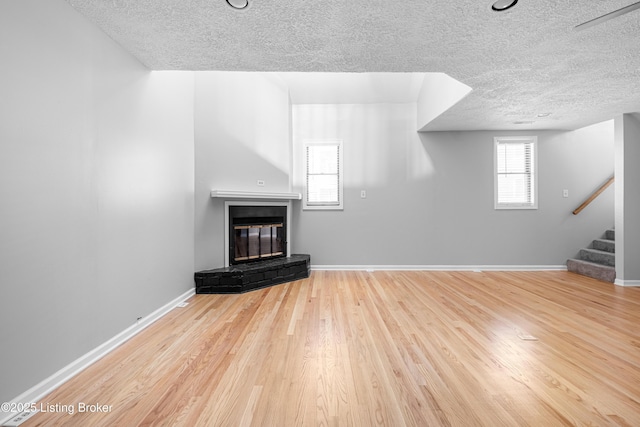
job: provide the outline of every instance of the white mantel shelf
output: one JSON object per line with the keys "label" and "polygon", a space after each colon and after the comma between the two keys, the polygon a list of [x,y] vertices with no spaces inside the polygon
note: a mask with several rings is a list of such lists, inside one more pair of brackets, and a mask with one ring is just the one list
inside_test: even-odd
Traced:
{"label": "white mantel shelf", "polygon": [[234,199],[256,199],[279,200],[301,200],[302,197],[300,193],[287,193],[265,192],[230,191],[226,190],[211,190],[211,198]]}

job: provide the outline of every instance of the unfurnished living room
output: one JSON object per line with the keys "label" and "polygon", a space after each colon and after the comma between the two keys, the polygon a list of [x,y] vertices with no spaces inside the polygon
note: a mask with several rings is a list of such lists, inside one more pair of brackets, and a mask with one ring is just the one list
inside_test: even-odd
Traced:
{"label": "unfurnished living room", "polygon": [[640,425],[640,3],[629,0],[576,1],[492,0],[429,1],[121,0],[1,0],[0,5],[0,299],[0,426],[491,426]]}

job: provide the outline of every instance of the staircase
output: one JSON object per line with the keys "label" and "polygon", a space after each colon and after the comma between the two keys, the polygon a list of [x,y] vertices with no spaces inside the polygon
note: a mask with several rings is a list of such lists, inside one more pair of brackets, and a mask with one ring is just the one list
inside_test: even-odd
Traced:
{"label": "staircase", "polygon": [[579,251],[578,259],[571,259],[567,260],[567,267],[569,271],[601,280],[613,283],[615,279],[615,231],[612,229],[606,231],[604,237],[601,239],[592,240],[591,248],[584,248]]}

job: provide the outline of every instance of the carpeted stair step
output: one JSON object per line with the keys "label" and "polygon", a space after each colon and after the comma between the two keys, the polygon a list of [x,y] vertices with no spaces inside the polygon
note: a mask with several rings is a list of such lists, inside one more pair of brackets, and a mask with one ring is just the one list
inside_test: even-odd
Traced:
{"label": "carpeted stair step", "polygon": [[616,275],[615,271],[615,267],[611,266],[603,265],[583,260],[569,259],[567,262],[567,267],[568,271],[591,277],[596,279],[613,283],[615,280]]}
{"label": "carpeted stair step", "polygon": [[615,266],[615,254],[608,252],[595,249],[581,249],[579,252],[579,259],[591,262],[608,266]]}
{"label": "carpeted stair step", "polygon": [[606,230],[605,235],[605,239],[610,240],[615,240],[615,230],[613,229],[609,229],[611,230]]}
{"label": "carpeted stair step", "polygon": [[613,253],[615,253],[615,241],[613,240],[601,239],[595,239],[592,244],[592,248],[598,250]]}

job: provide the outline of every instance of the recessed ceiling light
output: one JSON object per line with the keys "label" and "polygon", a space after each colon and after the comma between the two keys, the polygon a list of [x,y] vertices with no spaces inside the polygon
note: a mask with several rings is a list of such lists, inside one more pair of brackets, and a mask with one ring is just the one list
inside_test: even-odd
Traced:
{"label": "recessed ceiling light", "polygon": [[511,8],[517,4],[518,0],[496,0],[491,7],[493,11],[502,12],[500,11],[505,11]]}
{"label": "recessed ceiling light", "polygon": [[512,123],[518,125],[532,124],[536,121],[516,121]]}
{"label": "recessed ceiling light", "polygon": [[226,0],[229,5],[235,9],[239,10],[244,9],[248,7],[248,0]]}
{"label": "recessed ceiling light", "polygon": [[552,114],[549,112],[545,112],[547,113],[541,113],[537,114],[537,117],[541,118],[550,116]]}

